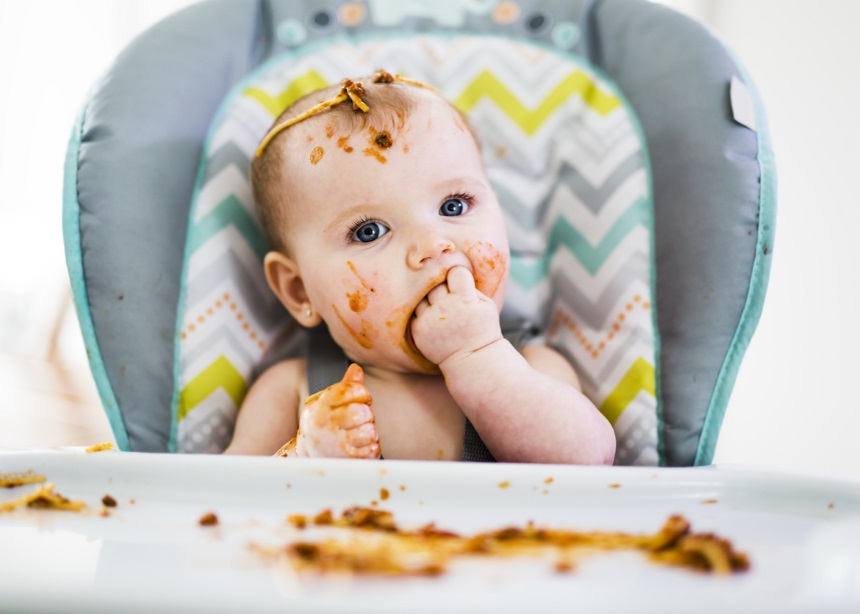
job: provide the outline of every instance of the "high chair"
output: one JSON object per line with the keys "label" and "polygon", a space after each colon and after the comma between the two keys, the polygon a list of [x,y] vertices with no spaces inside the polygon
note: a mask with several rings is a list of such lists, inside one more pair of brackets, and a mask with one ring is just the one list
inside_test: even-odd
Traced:
{"label": "high chair", "polygon": [[710,464],[736,374],[763,307],[772,254],[776,201],[775,169],[764,112],[750,76],[727,48],[704,27],[674,11],[644,0],[349,0],[207,0],[183,10],[149,29],[130,44],[93,88],[74,127],[67,155],[63,218],[67,260],[76,306],[94,378],[120,448],[133,451],[220,452],[228,443],[243,396],[256,375],[275,360],[305,353],[309,335],[294,323],[267,288],[260,263],[267,250],[248,185],[249,160],[272,121],[290,102],[315,89],[382,68],[430,83],[467,116],[478,135],[490,179],[505,210],[512,251],[508,294],[503,316],[526,319],[578,369],[585,392],[613,424],[618,439],[617,464],[684,466]]}

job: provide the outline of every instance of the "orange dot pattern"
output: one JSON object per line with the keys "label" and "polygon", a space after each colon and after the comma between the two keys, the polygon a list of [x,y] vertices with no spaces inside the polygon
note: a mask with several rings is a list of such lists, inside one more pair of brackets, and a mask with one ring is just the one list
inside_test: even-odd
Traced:
{"label": "orange dot pattern", "polygon": [[223,309],[227,309],[235,314],[234,316],[241,328],[260,349],[265,349],[266,345],[264,341],[258,338],[258,333],[252,330],[250,324],[247,320],[245,315],[239,308],[235,301],[232,300],[230,293],[224,293],[222,297],[218,298],[212,305],[203,310],[203,312],[195,318],[191,318],[192,322],[185,327],[181,334],[181,339],[185,340],[208,320],[212,318]]}
{"label": "orange dot pattern", "polygon": [[600,355],[615,338],[628,318],[628,314],[637,308],[644,310],[650,309],[650,302],[642,300],[641,295],[636,294],[616,316],[609,328],[609,332],[604,336],[596,340],[589,338],[577,322],[561,310],[557,309],[554,314],[550,326],[548,335],[550,338],[554,337],[562,326],[570,332],[589,356],[593,359],[597,359]]}

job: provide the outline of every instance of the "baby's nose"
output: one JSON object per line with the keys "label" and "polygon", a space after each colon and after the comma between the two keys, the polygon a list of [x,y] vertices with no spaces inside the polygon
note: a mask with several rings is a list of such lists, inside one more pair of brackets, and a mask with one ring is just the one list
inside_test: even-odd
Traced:
{"label": "baby's nose", "polygon": [[413,246],[408,255],[408,263],[411,268],[418,269],[444,254],[450,254],[454,252],[455,248],[454,243],[448,239],[432,233],[422,233],[417,237]]}

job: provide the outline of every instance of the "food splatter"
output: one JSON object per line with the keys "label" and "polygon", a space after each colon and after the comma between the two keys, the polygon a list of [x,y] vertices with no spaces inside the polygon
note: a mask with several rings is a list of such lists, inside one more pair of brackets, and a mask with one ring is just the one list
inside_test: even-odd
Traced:
{"label": "food splatter", "polygon": [[390,148],[393,144],[393,139],[388,131],[381,131],[374,137],[373,141],[375,145],[382,149],[386,149]]}
{"label": "food splatter", "polygon": [[[727,575],[747,571],[750,567],[749,556],[736,550],[730,541],[712,533],[693,533],[689,522],[680,515],[672,515],[656,533],[634,535],[618,532],[595,531],[591,532],[536,527],[531,521],[524,527],[512,526],[466,536],[440,529],[433,522],[409,531],[398,527],[390,511],[351,506],[336,519],[329,508],[313,518],[313,525],[348,531],[347,538],[325,537],[319,541],[300,541],[273,548],[252,543],[250,550],[277,561],[286,559],[296,570],[323,573],[346,573],[387,576],[437,576],[445,573],[449,563],[459,557],[488,557],[541,556],[554,553],[556,557],[553,568],[557,572],[568,573],[575,570],[574,557],[584,558],[601,552],[638,551],[655,563],[707,574]],[[289,521],[295,526],[306,526],[308,521],[304,516]]]}
{"label": "food splatter", "polygon": [[47,481],[44,485],[33,490],[27,494],[10,501],[0,503],[0,512],[8,511],[12,511],[16,508],[26,506],[34,508],[53,509],[69,511],[80,511],[87,507],[85,503],[81,501],[73,501],[65,497],[54,491],[54,484]]}
{"label": "food splatter", "polygon": [[199,517],[198,524],[201,526],[214,526],[219,524],[219,520],[216,514],[212,512],[208,512]]}
{"label": "food splatter", "polygon": [[346,153],[350,153],[354,150],[352,146],[348,144],[349,136],[341,136],[337,142],[337,146],[341,149]]}
{"label": "food splatter", "polygon": [[351,326],[341,314],[336,305],[332,304],[332,308],[338,318],[349,333],[362,348],[371,349],[374,347],[374,341],[378,335],[378,333],[371,323],[366,320],[361,319],[361,329],[357,330]]}
{"label": "food splatter", "polygon": [[43,475],[34,473],[31,469],[26,471],[0,474],[0,487],[13,488],[29,484],[45,482],[47,478]]}
{"label": "food splatter", "polygon": [[313,148],[310,154],[310,161],[312,165],[318,164],[322,159],[325,153],[323,147],[317,146]]}
{"label": "food splatter", "polygon": [[482,293],[491,298],[495,296],[502,284],[507,274],[508,259],[504,253],[491,244],[481,241],[473,243],[466,244],[466,254],[473,266],[476,288]]}
{"label": "food splatter", "polygon": [[373,148],[366,148],[362,151],[366,156],[373,157],[381,164],[387,164],[387,158],[380,153],[377,149]]}

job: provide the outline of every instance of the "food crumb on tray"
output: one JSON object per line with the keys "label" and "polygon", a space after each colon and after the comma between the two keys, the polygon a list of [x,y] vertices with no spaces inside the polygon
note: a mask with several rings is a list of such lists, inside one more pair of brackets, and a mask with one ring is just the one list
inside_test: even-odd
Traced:
{"label": "food crumb on tray", "polygon": [[207,512],[199,518],[198,523],[201,526],[214,526],[219,524],[219,520],[216,514],[211,512]]}
{"label": "food crumb on tray", "polygon": [[81,501],[73,501],[55,492],[53,483],[45,483],[44,485],[34,490],[29,493],[11,501],[0,503],[0,512],[11,511],[19,507],[27,506],[32,508],[51,509],[71,511],[79,511],[86,508],[86,504]]}
{"label": "food crumb on tray", "polygon": [[24,485],[29,484],[45,482],[47,478],[43,475],[34,473],[31,469],[26,471],[20,472],[4,473],[0,474],[0,487],[13,488]]}
{"label": "food crumb on tray", "polygon": [[115,447],[113,443],[107,442],[89,446],[83,451],[88,454],[91,453],[106,451],[114,451]]}

